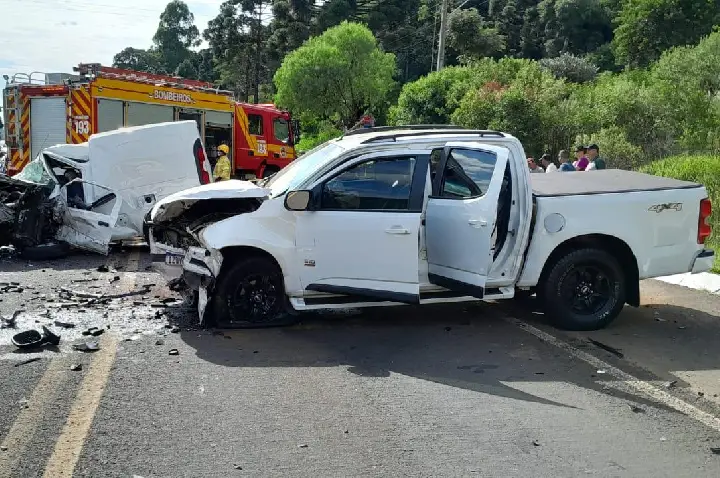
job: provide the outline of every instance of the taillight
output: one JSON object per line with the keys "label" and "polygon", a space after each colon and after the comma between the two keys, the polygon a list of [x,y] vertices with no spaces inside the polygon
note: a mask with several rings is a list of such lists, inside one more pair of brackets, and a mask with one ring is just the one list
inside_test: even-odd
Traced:
{"label": "taillight", "polygon": [[193,149],[193,153],[196,161],[196,165],[199,178],[201,184],[210,184],[210,175],[205,166],[206,158],[204,150],[201,143],[198,138],[195,142]]}
{"label": "taillight", "polygon": [[697,243],[700,244],[704,244],[706,240],[711,234],[711,227],[709,223],[712,210],[712,207],[710,199],[706,198],[701,200],[700,205],[698,222]]}

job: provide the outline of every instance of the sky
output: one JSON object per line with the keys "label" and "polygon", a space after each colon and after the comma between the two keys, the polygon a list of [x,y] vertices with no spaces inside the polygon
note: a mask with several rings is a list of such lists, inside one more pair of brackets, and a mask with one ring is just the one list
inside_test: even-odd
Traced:
{"label": "sky", "polygon": [[[72,68],[80,63],[99,63],[110,66],[114,55],[126,47],[146,48],[150,46],[159,21],[159,17],[169,0],[0,0],[0,17],[3,21],[0,25],[0,75],[20,72],[59,72],[72,73]],[[206,28],[208,21],[215,17],[223,0],[185,0],[195,17],[195,23],[201,32]],[[0,76],[0,87],[4,87],[5,83]]]}

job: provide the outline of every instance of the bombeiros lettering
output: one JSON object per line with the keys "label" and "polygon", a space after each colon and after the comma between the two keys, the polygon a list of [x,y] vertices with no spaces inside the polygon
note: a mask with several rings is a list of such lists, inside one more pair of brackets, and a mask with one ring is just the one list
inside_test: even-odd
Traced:
{"label": "bombeiros lettering", "polygon": [[193,97],[189,94],[163,90],[159,90],[155,89],[153,93],[153,98],[161,100],[176,102],[181,103],[194,103]]}

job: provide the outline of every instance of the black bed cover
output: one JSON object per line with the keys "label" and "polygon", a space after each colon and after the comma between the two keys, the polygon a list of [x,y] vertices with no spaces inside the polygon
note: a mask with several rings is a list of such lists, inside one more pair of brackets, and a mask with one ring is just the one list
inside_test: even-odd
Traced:
{"label": "black bed cover", "polygon": [[530,173],[533,196],[540,197],[550,197],[574,195],[591,195],[598,194],[679,189],[700,188],[701,184],[630,171],[615,169],[582,172]]}

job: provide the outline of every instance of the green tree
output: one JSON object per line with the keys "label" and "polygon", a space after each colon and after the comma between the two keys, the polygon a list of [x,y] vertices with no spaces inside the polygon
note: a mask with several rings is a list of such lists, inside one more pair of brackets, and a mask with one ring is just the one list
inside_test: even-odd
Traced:
{"label": "green tree", "polygon": [[368,27],[354,23],[344,22],[338,26],[329,29],[320,36],[312,38],[298,49],[287,55],[274,77],[277,92],[275,100],[278,104],[296,113],[303,112],[311,114],[321,119],[330,119],[345,127],[353,126],[365,111],[375,106],[382,105],[393,86],[396,67],[394,54],[382,52]]}
{"label": "green tree", "polygon": [[658,59],[662,52],[674,46],[694,44],[703,36],[709,34],[720,17],[720,0],[623,0],[621,11],[616,19],[617,25],[613,41],[614,51],[619,64],[632,68],[643,67]]}
{"label": "green tree", "polygon": [[501,55],[505,48],[505,41],[496,29],[487,24],[476,8],[458,10],[452,13],[449,20],[448,37],[448,44],[455,56],[468,59],[475,59],[485,57],[495,57]]}
{"label": "green tree", "polygon": [[127,47],[113,57],[113,67],[158,74],[166,72],[163,66],[159,53],[155,50],[151,49],[149,50],[139,49],[131,47]]}
{"label": "green tree", "polygon": [[160,56],[166,70],[174,73],[183,61],[193,56],[190,48],[200,45],[200,35],[198,29],[194,24],[194,16],[190,11],[186,3],[181,0],[172,0],[166,7],[160,17],[158,28],[153,38],[154,45]]}

